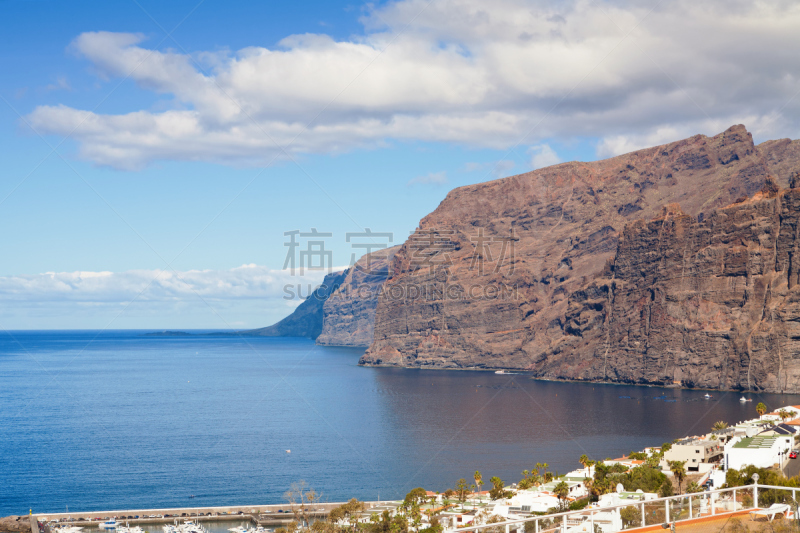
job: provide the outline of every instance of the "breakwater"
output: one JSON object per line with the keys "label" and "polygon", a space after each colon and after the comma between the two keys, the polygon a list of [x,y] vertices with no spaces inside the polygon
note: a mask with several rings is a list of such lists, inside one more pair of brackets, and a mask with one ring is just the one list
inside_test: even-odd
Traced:
{"label": "breakwater", "polygon": [[[97,527],[107,520],[116,519],[118,523],[127,523],[131,525],[158,524],[166,524],[189,519],[199,522],[240,520],[249,521],[255,525],[266,526],[284,526],[295,518],[290,504],[273,504],[271,505],[252,505],[209,507],[194,507],[123,510],[104,510],[84,512],[52,513],[37,513],[32,515],[35,521],[49,523],[53,521],[63,524],[85,527]],[[333,503],[315,503],[311,506],[306,504],[307,514],[313,518],[325,518],[331,510],[343,504],[344,502]],[[367,512],[373,511],[378,512],[399,503],[390,501],[365,502]]]}

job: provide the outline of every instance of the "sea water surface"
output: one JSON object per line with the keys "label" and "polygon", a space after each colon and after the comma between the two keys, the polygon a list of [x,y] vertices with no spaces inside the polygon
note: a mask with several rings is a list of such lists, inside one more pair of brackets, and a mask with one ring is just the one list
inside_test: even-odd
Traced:
{"label": "sea water surface", "polygon": [[442,491],[480,469],[485,480],[497,474],[510,484],[539,461],[562,473],[580,467],[577,457],[608,458],[687,435],[705,433],[717,419],[733,423],[756,416],[754,405],[761,400],[770,407],[800,403],[800,396],[749,394],[754,403],[739,403],[740,393],[712,392],[712,400],[703,399],[704,391],[537,381],[525,375],[499,375],[489,372],[361,368],[356,365],[363,350],[321,347],[303,339],[215,337],[144,337],[140,331],[27,332],[0,333],[0,515],[71,510],[91,510],[268,503],[284,503],[283,494],[294,483],[303,480],[329,500],[400,498],[416,486]]}

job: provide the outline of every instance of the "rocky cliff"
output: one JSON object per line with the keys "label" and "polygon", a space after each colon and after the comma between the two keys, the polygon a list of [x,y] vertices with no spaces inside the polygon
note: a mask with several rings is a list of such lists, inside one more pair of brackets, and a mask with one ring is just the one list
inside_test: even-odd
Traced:
{"label": "rocky cliff", "polygon": [[389,263],[400,246],[396,246],[367,254],[357,261],[355,265],[347,270],[339,288],[324,302],[323,311],[322,331],[316,342],[321,345],[367,347],[373,342],[374,319],[379,295],[388,274]]}
{"label": "rocky cliff", "polygon": [[684,213],[677,205],[667,206],[661,217],[629,224],[624,230],[610,275],[595,280],[587,289],[571,295],[563,342],[555,351],[564,354],[560,365],[552,367],[553,358],[543,358],[538,373],[562,377],[646,383],[678,383],[696,387],[796,392],[800,389],[800,259],[800,189],[782,190],[769,181],[764,191],[743,202],[717,210],[700,221]]}
{"label": "rocky cliff", "polygon": [[[778,191],[778,185],[788,186],[800,152],[797,141],[772,141],[756,148],[744,126],[735,126],[714,137],[701,136],[592,163],[567,163],[517,176],[453,190],[395,255],[376,310],[374,341],[360,363],[422,367],[527,369],[546,377],[657,383],[678,381],[697,386],[789,390],[794,382],[791,333],[778,333],[777,316],[791,317],[787,306],[794,296],[789,281],[798,269],[789,227],[795,193]],[[653,238],[654,227],[676,227],[671,239]],[[786,278],[786,292],[777,292],[782,278]],[[776,180],[761,193],[771,174]],[[763,304],[767,293],[770,299],[771,312]],[[773,324],[767,333],[765,319]]]}
{"label": "rocky cliff", "polygon": [[326,275],[321,285],[314,290],[290,315],[273,325],[259,329],[237,332],[238,335],[245,335],[279,337],[304,337],[312,339],[316,339],[322,331],[323,325],[323,307],[327,299],[339,286],[345,278],[346,270]]}
{"label": "rocky cliff", "polygon": [[304,337],[316,340],[318,344],[334,346],[368,347],[372,341],[376,306],[381,289],[387,277],[389,264],[399,246],[376,251],[361,257],[354,266],[343,271],[330,274],[325,277],[322,284],[289,315],[276,324],[260,329],[236,332],[240,335],[273,336],[278,337]]}

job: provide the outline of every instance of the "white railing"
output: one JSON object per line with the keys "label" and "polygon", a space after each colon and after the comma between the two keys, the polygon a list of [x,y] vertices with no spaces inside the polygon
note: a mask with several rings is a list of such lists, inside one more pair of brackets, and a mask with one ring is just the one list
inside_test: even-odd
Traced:
{"label": "white railing", "polygon": [[[588,507],[581,510],[529,517],[488,524],[450,528],[447,532],[504,533],[543,533],[547,532],[566,533],[571,529],[584,524],[590,526],[586,533],[594,533],[596,523],[604,533],[615,533],[622,530],[632,530],[659,524],[685,521],[758,509],[759,490],[772,489],[784,491],[787,497],[782,498],[787,502],[797,502],[797,493],[800,488],[795,488],[754,484],[734,488],[718,489],[683,495],[645,500],[632,500],[618,505],[598,507]],[[628,507],[639,508],[639,520],[624,525],[620,514],[621,510]],[[611,514],[611,525],[607,522]]]}

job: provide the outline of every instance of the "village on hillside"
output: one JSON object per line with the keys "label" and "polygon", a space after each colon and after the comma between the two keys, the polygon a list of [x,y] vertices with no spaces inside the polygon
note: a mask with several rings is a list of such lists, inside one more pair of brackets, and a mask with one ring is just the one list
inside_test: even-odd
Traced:
{"label": "village on hillside", "polygon": [[[354,499],[342,504],[323,503],[320,495],[303,482],[294,485],[285,495],[288,505],[246,511],[222,508],[176,514],[149,515],[152,520],[175,519],[175,526],[166,533],[209,533],[198,521],[248,515],[258,528],[230,528],[231,533],[296,533],[305,529],[317,533],[449,533],[459,530],[493,533],[608,533],[648,526],[657,526],[678,520],[708,519],[749,513],[754,516],[797,518],[797,493],[800,489],[800,461],[794,448],[800,440],[800,406],[788,406],[769,412],[762,402],[755,406],[758,417],[731,425],[719,420],[705,434],[689,436],[613,459],[594,460],[583,454],[576,461],[581,467],[562,475],[551,471],[547,463],[539,463],[521,473],[521,480],[508,486],[497,476],[484,480],[480,471],[456,481],[455,487],[439,493],[420,488],[412,489],[402,501],[363,502]],[[91,525],[100,518],[76,518],[61,514],[59,518],[35,517],[44,533],[79,533],[80,525]],[[142,533],[140,528],[130,529],[116,525],[117,533]],[[126,520],[138,521],[141,516],[121,516]],[[276,530],[264,528],[269,525],[282,525]],[[731,533],[746,533],[745,529],[734,529]]]}
{"label": "village on hillside", "polygon": [[[521,480],[506,487],[501,479],[494,477],[489,480],[490,490],[482,490],[484,482],[479,471],[469,483],[464,479],[459,479],[455,488],[441,493],[415,489],[401,502],[392,502],[341,518],[341,525],[356,522],[377,526],[401,519],[416,531],[432,533],[582,509],[587,513],[571,515],[565,526],[558,529],[567,533],[615,533],[640,520],[637,507],[623,508],[617,507],[629,502],[635,504],[678,494],[703,492],[712,489],[752,483],[753,473],[762,472],[762,484],[768,475],[771,483],[799,487],[797,476],[800,465],[794,446],[800,439],[800,406],[786,406],[768,413],[760,402],[756,407],[759,417],[732,425],[717,421],[708,433],[677,439],[660,447],[650,447],[620,458],[593,461],[584,455],[578,460],[583,467],[561,475],[550,472],[547,464],[538,463],[532,470],[523,472]],[[736,511],[743,508],[741,501],[721,499],[715,503],[717,510]],[[709,501],[701,498],[699,512],[703,512]],[[653,514],[652,523],[660,523],[665,517]],[[587,530],[589,513],[593,525]]]}

